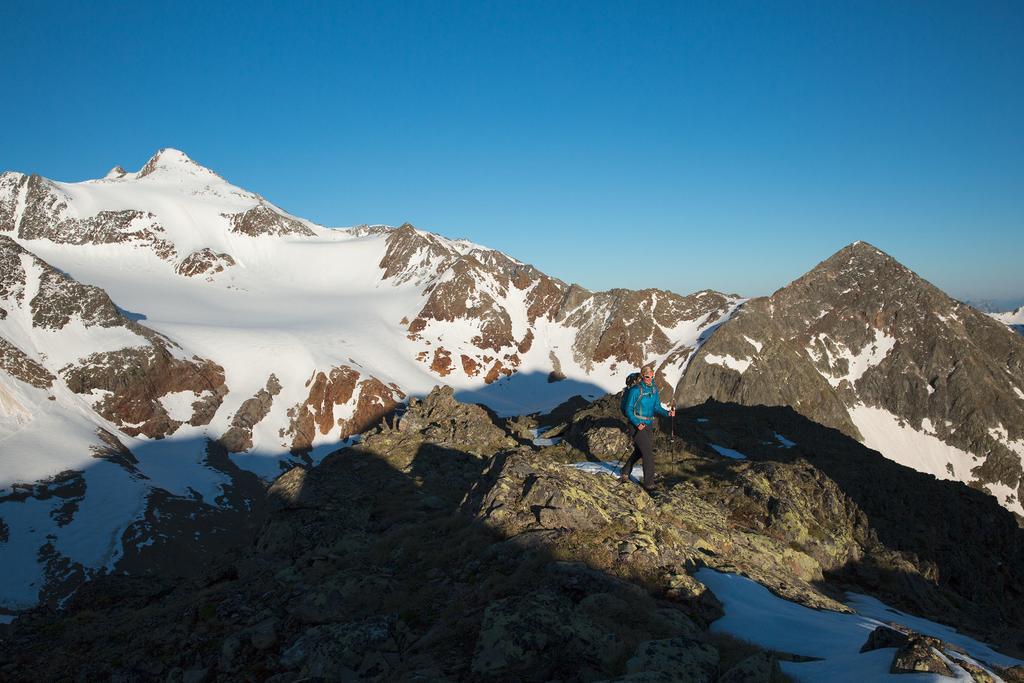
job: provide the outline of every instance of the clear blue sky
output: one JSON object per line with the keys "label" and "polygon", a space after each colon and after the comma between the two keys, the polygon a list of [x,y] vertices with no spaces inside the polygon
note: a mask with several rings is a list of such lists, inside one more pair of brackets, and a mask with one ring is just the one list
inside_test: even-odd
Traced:
{"label": "clear blue sky", "polygon": [[556,276],[595,289],[656,286],[685,293],[707,287],[750,295],[769,294],[849,242],[867,239],[958,298],[1024,298],[1024,2],[669,2],[488,2],[72,3],[7,0],[0,4],[0,90],[4,104],[0,167],[70,181],[100,176],[116,163],[134,171],[159,147],[174,146],[233,181],[302,216],[329,225],[402,222],[501,249]]}

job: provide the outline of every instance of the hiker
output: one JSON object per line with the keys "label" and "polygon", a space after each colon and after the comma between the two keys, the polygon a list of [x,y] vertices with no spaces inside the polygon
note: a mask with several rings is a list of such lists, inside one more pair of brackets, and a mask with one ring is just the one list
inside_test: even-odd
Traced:
{"label": "hiker", "polygon": [[628,389],[622,403],[623,411],[633,427],[632,436],[634,450],[625,463],[620,474],[620,482],[627,482],[634,465],[641,457],[643,465],[643,488],[648,489],[654,485],[654,466],[651,430],[656,415],[667,416],[675,416],[675,409],[667,410],[661,405],[658,389],[654,384],[654,368],[652,363],[641,368],[639,381]]}

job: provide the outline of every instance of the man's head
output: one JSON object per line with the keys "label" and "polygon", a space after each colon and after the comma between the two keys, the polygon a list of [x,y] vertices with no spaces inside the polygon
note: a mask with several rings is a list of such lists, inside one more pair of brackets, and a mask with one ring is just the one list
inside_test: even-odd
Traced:
{"label": "man's head", "polygon": [[653,383],[654,376],[655,374],[653,364],[642,366],[641,371],[641,377],[644,383],[649,385]]}

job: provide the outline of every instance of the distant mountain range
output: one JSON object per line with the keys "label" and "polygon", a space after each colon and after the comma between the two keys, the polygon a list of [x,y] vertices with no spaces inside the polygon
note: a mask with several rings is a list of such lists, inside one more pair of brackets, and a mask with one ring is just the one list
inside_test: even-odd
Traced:
{"label": "distant mountain range", "polygon": [[264,483],[295,465],[312,464],[404,403],[440,384],[451,385],[461,400],[483,403],[501,417],[548,410],[576,395],[592,400],[621,388],[625,376],[644,362],[654,362],[663,396],[689,406],[708,400],[792,407],[815,422],[837,429],[905,466],[990,492],[1006,508],[1020,515],[1024,450],[1024,340],[997,321],[953,300],[871,245],[855,242],[772,296],[750,300],[709,290],[684,296],[656,289],[594,292],[566,283],[498,251],[405,226],[326,228],[290,214],[258,195],[239,188],[175,150],[164,149],[133,174],[117,167],[101,179],[69,184],[14,172],[0,174],[0,549],[4,550],[0,605],[14,610],[60,597],[97,571],[203,561],[262,501]]}

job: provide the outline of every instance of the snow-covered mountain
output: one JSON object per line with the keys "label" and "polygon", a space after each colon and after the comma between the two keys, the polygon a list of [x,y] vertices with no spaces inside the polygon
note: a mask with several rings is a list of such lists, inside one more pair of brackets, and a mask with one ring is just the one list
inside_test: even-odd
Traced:
{"label": "snow-covered mountain", "polygon": [[1001,322],[1020,334],[1024,334],[1024,305],[1013,311],[997,313],[989,313],[993,318]]}
{"label": "snow-covered mountain", "polygon": [[228,527],[222,520],[256,503],[251,472],[268,480],[296,462],[313,462],[344,440],[380,419],[408,395],[424,394],[437,383],[450,384],[466,399],[485,402],[501,414],[547,409],[578,393],[592,398],[621,387],[623,377],[647,359],[658,362],[660,383],[673,386],[708,333],[735,312],[742,300],[707,290],[686,297],[660,290],[593,292],[557,280],[497,251],[405,226],[329,229],[291,215],[256,194],[240,189],[175,149],[158,151],[136,174],[117,167],[101,179],[69,184],[12,172],[0,174],[0,459],[0,536],[7,579],[0,588],[0,606],[17,607],[62,594],[63,588],[98,570],[194,556]]}
{"label": "snow-covered mountain", "polygon": [[861,241],[846,247],[770,297],[751,300],[701,347],[676,391],[682,404],[698,404],[709,398],[740,403],[789,406],[817,422],[840,430],[899,463],[942,479],[962,481],[993,494],[1003,506],[1021,515],[1024,496],[1024,339],[982,313],[951,298],[873,246]]}

